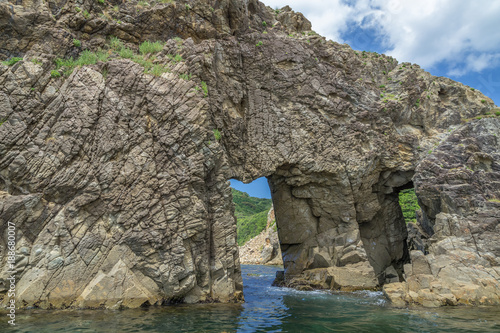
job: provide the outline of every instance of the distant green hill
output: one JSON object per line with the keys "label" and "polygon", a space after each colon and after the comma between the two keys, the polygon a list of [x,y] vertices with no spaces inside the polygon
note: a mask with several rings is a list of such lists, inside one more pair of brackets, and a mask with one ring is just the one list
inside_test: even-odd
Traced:
{"label": "distant green hill", "polygon": [[403,214],[406,223],[411,222],[416,222],[416,211],[420,209],[414,189],[410,189],[404,190],[399,193],[399,201]]}
{"label": "distant green hill", "polygon": [[233,201],[235,204],[235,215],[237,219],[237,231],[238,235],[237,239],[238,245],[242,245],[265,229],[267,222],[267,214],[272,205],[272,199],[262,199],[249,196],[247,193],[232,189]]}

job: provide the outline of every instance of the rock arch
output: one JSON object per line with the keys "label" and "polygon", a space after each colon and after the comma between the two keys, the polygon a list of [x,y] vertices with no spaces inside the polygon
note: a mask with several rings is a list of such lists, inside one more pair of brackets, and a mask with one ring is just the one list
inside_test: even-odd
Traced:
{"label": "rock arch", "polygon": [[[491,118],[465,125],[461,122],[492,112],[495,106],[489,98],[449,79],[433,77],[414,64],[400,64],[389,56],[356,51],[315,34],[305,17],[286,8],[278,15],[257,1],[222,1],[216,14],[201,20],[197,10],[187,10],[185,6],[162,4],[141,15],[124,31],[111,22],[86,23],[72,9],[61,13],[57,20],[67,31],[54,24],[49,7],[0,3],[0,26],[9,38],[0,40],[1,57],[24,56],[13,66],[0,65],[0,194],[1,241],[0,303],[7,304],[9,260],[5,237],[7,222],[16,224],[17,305],[50,308],[81,307],[132,307],[173,302],[232,301],[241,299],[242,284],[236,240],[236,229],[228,179],[250,180],[267,175],[273,192],[288,275],[300,275],[304,269],[317,275],[327,266],[338,268],[338,277],[345,273],[341,268],[354,264],[377,284],[389,266],[399,274],[406,260],[405,231],[394,201],[394,193],[413,178],[424,209],[425,226],[448,241],[459,232],[446,230],[444,221],[453,221],[469,241],[462,214],[472,207],[497,207],[498,187],[486,186],[488,198],[476,193],[473,206],[463,202],[453,208],[436,187],[419,185],[436,173],[445,147],[455,142],[468,146],[459,155],[488,174],[489,183],[498,182],[498,142],[492,138],[499,121]],[[115,55],[107,61],[75,69],[69,77],[55,78],[51,74],[53,58],[74,54],[73,38],[82,38],[91,50],[106,46],[105,38],[114,33],[135,50],[142,39],[168,40],[156,60],[172,70],[159,76],[149,75],[139,64]],[[483,257],[484,274],[494,274],[496,248],[488,242],[474,253]],[[432,273],[432,259],[410,253],[414,275]],[[395,301],[410,294],[406,285],[387,291]],[[498,220],[493,212],[485,229],[498,230]],[[209,14],[209,3],[199,0],[190,4]],[[84,8],[95,14],[100,10],[84,0]],[[467,132],[483,139],[475,143],[467,141]],[[263,20],[275,26],[264,35]],[[489,291],[499,287],[487,279]],[[182,54],[182,61],[173,60],[172,54]],[[430,299],[431,292],[414,298]],[[251,14],[243,7],[253,4]],[[403,273],[412,275],[407,265]],[[68,0],[67,9],[76,5]]]}

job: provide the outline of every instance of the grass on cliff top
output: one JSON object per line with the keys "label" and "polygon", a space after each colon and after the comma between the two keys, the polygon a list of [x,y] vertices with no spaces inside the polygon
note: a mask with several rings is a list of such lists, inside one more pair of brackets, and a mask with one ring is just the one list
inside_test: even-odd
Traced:
{"label": "grass on cliff top", "polygon": [[249,240],[257,235],[266,228],[267,222],[267,214],[272,205],[272,199],[262,199],[249,196],[247,193],[232,189],[233,201],[235,205],[235,215],[237,219],[237,233],[238,237],[237,239],[239,247],[244,244]]}
{"label": "grass on cliff top", "polygon": [[[139,54],[129,48],[125,47],[124,43],[116,37],[111,37],[108,43],[108,49],[94,52],[85,49],[75,61],[73,58],[64,59],[60,58],[55,59],[56,69],[51,71],[51,78],[58,78],[63,76],[68,78],[76,67],[96,64],[98,61],[105,62],[114,57],[130,59],[144,68],[144,73],[156,76],[161,76],[162,74],[170,71],[169,66],[158,62],[156,58],[155,54],[163,50],[165,43],[158,41],[152,42],[146,41],[139,45]],[[165,56],[174,64],[185,61],[180,54],[173,55],[169,54]],[[199,86],[195,87],[195,91],[201,91],[204,97],[208,97],[208,88],[205,82],[201,80],[201,89]],[[180,73],[179,77],[187,81],[191,80],[192,75],[188,73]],[[178,43],[183,41],[178,38],[173,38]],[[13,58],[15,63],[23,58]]]}
{"label": "grass on cliff top", "polygon": [[158,41],[154,42],[146,41],[139,46],[139,50],[141,54],[156,53],[162,50],[165,44]]}
{"label": "grass on cliff top", "polygon": [[56,66],[56,71],[58,71],[62,68],[64,68],[64,75],[69,76],[73,71],[76,67],[81,66],[95,64],[99,61],[106,62],[109,56],[108,52],[100,51],[96,52],[92,52],[88,50],[84,50],[80,55],[78,59],[73,60],[73,58],[65,59],[58,58],[55,60]]}

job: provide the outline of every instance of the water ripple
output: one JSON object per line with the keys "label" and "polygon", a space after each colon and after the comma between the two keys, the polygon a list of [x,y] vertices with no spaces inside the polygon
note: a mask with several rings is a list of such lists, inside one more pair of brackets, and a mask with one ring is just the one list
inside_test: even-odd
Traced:
{"label": "water ripple", "polygon": [[39,310],[19,311],[15,328],[10,327],[6,320],[0,321],[0,332],[35,332],[39,333],[80,332],[236,332],[244,333],[257,332],[289,332],[293,333],[336,332],[477,332],[483,333],[500,332],[500,308],[490,307],[475,308],[453,307],[434,309],[394,309],[388,303],[381,292],[360,291],[352,293],[339,293],[324,291],[298,291],[294,289],[271,287],[277,268],[262,266],[251,266],[243,265],[242,271],[246,304],[207,304],[174,306],[117,311],[108,310],[104,311],[85,310],[81,311],[45,311]]}

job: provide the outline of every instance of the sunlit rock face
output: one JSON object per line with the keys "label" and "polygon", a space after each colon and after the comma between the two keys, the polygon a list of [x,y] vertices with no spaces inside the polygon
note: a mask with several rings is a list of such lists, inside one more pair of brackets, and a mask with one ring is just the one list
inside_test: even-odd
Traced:
{"label": "sunlit rock face", "polygon": [[[160,4],[141,10],[134,1],[122,2],[111,20],[94,1],[60,3],[0,3],[0,58],[23,57],[18,63],[0,66],[0,214],[2,235],[0,296],[6,305],[9,271],[7,244],[8,221],[16,225],[17,306],[50,308],[93,307],[117,308],[176,302],[239,301],[243,295],[232,201],[228,178],[250,181],[266,175],[271,188],[285,268],[285,282],[325,279],[322,287],[350,290],[378,288],[383,282],[410,280],[409,261],[420,256],[406,251],[406,229],[397,200],[397,192],[414,184],[423,207],[422,228],[447,244],[462,236],[463,221],[478,222],[475,251],[486,261],[475,269],[483,271],[500,265],[493,258],[498,242],[488,241],[486,235],[498,234],[498,216],[491,213],[485,223],[478,206],[498,211],[498,140],[481,140],[480,154],[463,160],[473,169],[473,176],[457,177],[463,184],[480,190],[462,192],[464,187],[447,186],[448,197],[441,197],[440,188],[423,187],[450,157],[444,154],[452,139],[472,126],[474,137],[491,135],[499,121],[488,118],[463,125],[464,120],[496,111],[490,98],[446,78],[435,78],[415,65],[399,63],[386,55],[358,52],[314,34],[307,19],[285,7],[279,14],[257,1],[222,1],[215,5],[203,0]],[[108,56],[67,73],[63,67],[56,76],[54,58],[78,57],[84,48],[93,51],[103,48]],[[162,40],[166,44],[155,54],[140,51],[139,44],[145,40]],[[474,196],[473,204],[454,204],[469,194]],[[109,36],[118,36],[124,47],[111,46]],[[430,247],[428,255],[441,255],[441,247]],[[445,219],[458,227],[445,229]],[[420,298],[430,300],[433,289]],[[129,48],[134,56],[125,55],[123,48]],[[481,190],[486,179],[489,191]]]}

